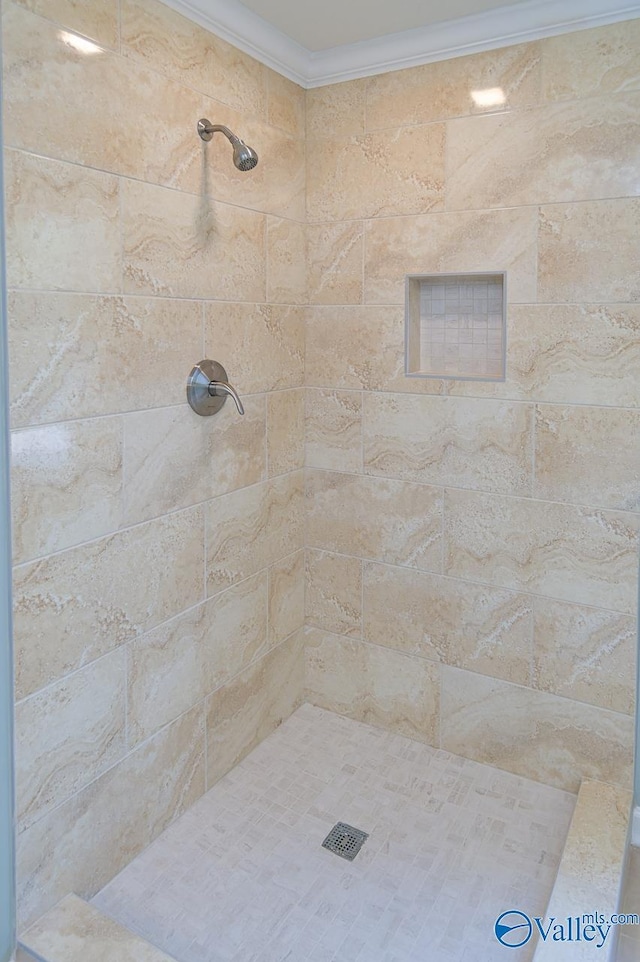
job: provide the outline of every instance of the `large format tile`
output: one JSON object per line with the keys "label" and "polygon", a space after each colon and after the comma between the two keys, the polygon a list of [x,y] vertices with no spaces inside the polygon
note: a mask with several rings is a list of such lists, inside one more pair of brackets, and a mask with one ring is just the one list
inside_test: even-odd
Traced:
{"label": "large format tile", "polygon": [[269,589],[269,644],[273,646],[281,643],[303,626],[305,618],[305,576],[304,551],[301,549],[292,555],[277,562],[268,569]]}
{"label": "large format tile", "polygon": [[101,297],[55,293],[14,293],[9,296],[9,345],[11,360],[11,414],[13,427],[183,403],[186,377],[202,351],[202,331],[201,308],[196,302],[135,297]]}
{"label": "large format tile", "polygon": [[267,283],[266,298],[269,303],[304,304],[306,300],[306,260],[305,256],[306,230],[304,224],[295,221],[269,216],[267,222]]}
{"label": "large format tile", "polygon": [[440,571],[442,560],[442,492],[438,488],[401,481],[351,475],[310,469],[306,488],[307,510],[307,543],[309,547],[430,570]]}
{"label": "large format tile", "polygon": [[172,821],[195,802],[204,792],[204,723],[202,707],[198,707],[158,733],[72,798],[20,834],[17,841],[18,887],[18,923],[20,928],[26,927],[71,891],[85,898],[91,897],[156,837]]}
{"label": "large format tile", "polygon": [[310,221],[335,221],[400,214],[415,214],[444,208],[444,157],[445,125],[430,124],[420,126],[398,128],[391,133],[385,132],[342,138],[311,140],[306,147],[312,157],[307,167],[307,215]]}
{"label": "large format tile", "polygon": [[313,549],[306,549],[306,620],[308,624],[345,636],[362,637],[362,613],[363,599],[362,564],[361,559]]}
{"label": "large format tile", "polygon": [[70,549],[42,560],[16,567],[14,579],[14,619],[17,695],[22,697],[86,664],[201,600],[204,596],[203,573],[203,513],[201,507],[185,511],[117,533],[87,545]]}
{"label": "large format tile", "polygon": [[268,123],[284,130],[292,136],[300,139],[304,142],[305,134],[306,90],[274,70],[269,70],[267,74],[267,117]]}
{"label": "large format tile", "polygon": [[12,432],[11,439],[12,477],[12,521],[15,564],[97,538],[120,527],[122,520],[122,475],[123,461],[122,422],[120,418],[102,418],[41,426]]}
{"label": "large format tile", "polygon": [[450,123],[447,133],[447,160],[446,205],[448,210],[504,207],[531,204],[633,196],[640,192],[636,171],[640,160],[640,93],[543,106],[532,109],[458,120]]}
{"label": "large format tile", "polygon": [[467,272],[508,271],[510,304],[536,301],[536,257],[537,211],[531,207],[473,212],[447,212],[416,216],[383,218],[367,222],[365,237],[365,302],[404,304],[404,279],[406,274],[416,273]]}
{"label": "large format tile", "polygon": [[362,468],[362,393],[310,389],[306,391],[305,408],[306,432],[306,465],[313,467],[345,471],[360,472]]}
{"label": "large format tile", "polygon": [[7,283],[9,287],[52,290],[117,292],[121,290],[122,276],[118,179],[109,174],[7,149],[4,160],[7,263]]}
{"label": "large format tile", "polygon": [[508,494],[529,495],[531,490],[533,431],[533,406],[490,400],[366,393],[363,402],[364,469],[370,475],[394,477],[436,485],[451,485]]}
{"label": "large format tile", "polygon": [[364,639],[379,645],[521,684],[529,684],[531,673],[532,600],[529,596],[506,590],[477,585],[403,568],[366,563],[364,567],[363,607],[364,611]]}
{"label": "large format tile", "polygon": [[107,47],[117,48],[119,40],[119,28],[118,19],[119,13],[118,0],[102,0],[98,3],[80,3],[76,0],[13,0],[25,9],[53,21],[66,28]]}
{"label": "large format tile", "polygon": [[118,761],[125,753],[126,668],[124,650],[113,652],[64,679],[34,694],[16,705],[16,758],[17,812],[20,828],[24,829],[88,784]]}
{"label": "large format tile", "polygon": [[633,750],[633,721],[631,717],[458,669],[444,666],[442,670],[442,747],[497,767],[571,791],[577,791],[582,778],[595,778],[628,787],[631,781]]}
{"label": "large format tile", "polygon": [[363,134],[365,130],[366,91],[367,81],[363,79],[355,80],[309,89],[306,94],[306,132],[308,141],[315,138],[343,136],[345,137]]}
{"label": "large format tile", "polygon": [[358,303],[362,302],[363,282],[363,254],[364,232],[362,223],[356,222],[307,224],[307,275],[309,304],[339,304]]}
{"label": "large format tile", "polygon": [[305,402],[303,389],[272,392],[267,396],[267,458],[269,477],[304,468],[304,447],[305,425],[304,408]]}
{"label": "large format tile", "polygon": [[434,745],[439,744],[439,710],[440,704],[439,667],[432,662],[334,635],[316,628],[308,628],[306,639],[306,697],[311,703],[357,720]]}
{"label": "large format tile", "polygon": [[541,208],[538,238],[538,298],[544,302],[621,302],[636,301],[640,296],[639,278],[640,266],[637,249],[628,239],[640,233],[640,199],[631,198],[545,206]]}
{"label": "large format tile", "polygon": [[640,511],[640,412],[610,408],[575,406],[539,405],[537,409],[534,495],[542,499],[583,503],[624,510]]}
{"label": "large format tile", "polygon": [[570,505],[504,497],[450,489],[445,494],[445,551],[444,572],[455,577],[524,590],[563,600],[599,606],[629,613],[635,611],[639,519],[633,514]]}
{"label": "large format tile", "polygon": [[635,693],[636,626],[634,617],[600,609],[563,603],[537,597],[533,602],[534,615],[533,672],[533,683],[535,687],[563,696],[631,715],[634,709]]}
{"label": "large format tile", "polygon": [[640,68],[638,64],[637,51],[640,40],[640,20],[634,19],[595,28],[547,38],[542,43],[543,71],[543,99],[548,100],[570,99],[640,89]]}
{"label": "large format tile", "polygon": [[297,472],[217,498],[209,503],[206,510],[207,593],[211,595],[291,554],[303,546],[303,505],[302,472]]}

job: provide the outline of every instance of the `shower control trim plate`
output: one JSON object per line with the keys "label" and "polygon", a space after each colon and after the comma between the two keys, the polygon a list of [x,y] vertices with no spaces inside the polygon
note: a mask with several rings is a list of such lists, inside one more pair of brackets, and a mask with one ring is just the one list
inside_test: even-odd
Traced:
{"label": "shower control trim plate", "polygon": [[217,413],[223,406],[230,395],[233,399],[239,414],[244,415],[244,407],[236,391],[228,382],[226,371],[222,365],[215,361],[204,359],[193,367],[188,377],[186,390],[188,403],[195,412],[202,416],[210,416]]}

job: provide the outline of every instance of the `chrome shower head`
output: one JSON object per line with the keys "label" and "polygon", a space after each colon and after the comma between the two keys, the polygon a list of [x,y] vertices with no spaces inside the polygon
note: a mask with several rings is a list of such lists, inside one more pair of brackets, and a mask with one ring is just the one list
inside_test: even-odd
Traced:
{"label": "chrome shower head", "polygon": [[222,132],[228,139],[233,147],[233,159],[235,167],[242,171],[247,171],[252,169],[258,164],[258,156],[255,150],[247,145],[228,128],[223,125],[213,125],[206,119],[202,119],[198,121],[197,128],[199,135],[203,141],[207,142],[211,140],[215,132]]}

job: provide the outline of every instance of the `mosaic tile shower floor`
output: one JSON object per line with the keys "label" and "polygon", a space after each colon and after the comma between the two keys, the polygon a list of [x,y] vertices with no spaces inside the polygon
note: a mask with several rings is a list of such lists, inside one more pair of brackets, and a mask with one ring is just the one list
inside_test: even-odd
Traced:
{"label": "mosaic tile shower floor", "polygon": [[[493,922],[502,911],[519,907],[531,915],[544,914],[575,802],[571,795],[305,704],[114,879],[93,900],[97,907],[183,962],[505,962],[505,949],[494,939]],[[352,864],[320,847],[335,822],[344,821],[370,834],[360,853]],[[534,945],[509,950],[509,962],[530,960]]]}

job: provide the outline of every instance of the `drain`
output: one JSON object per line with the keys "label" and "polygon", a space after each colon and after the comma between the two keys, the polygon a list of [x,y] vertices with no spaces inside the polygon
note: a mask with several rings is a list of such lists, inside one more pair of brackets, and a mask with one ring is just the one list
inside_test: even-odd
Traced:
{"label": "drain", "polygon": [[324,840],[322,846],[341,857],[351,861],[353,861],[364,843],[369,836],[364,832],[345,823],[338,822],[332,829]]}

